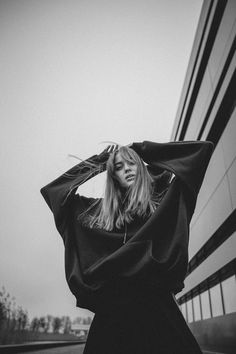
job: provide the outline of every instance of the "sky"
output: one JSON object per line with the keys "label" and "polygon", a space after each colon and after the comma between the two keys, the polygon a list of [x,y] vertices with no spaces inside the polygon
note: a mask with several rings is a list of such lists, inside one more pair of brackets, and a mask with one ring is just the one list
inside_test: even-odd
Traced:
{"label": "sky", "polygon": [[[107,145],[106,140],[125,145],[134,142],[146,140],[161,142],[169,142],[202,5],[201,0],[10,0],[0,0],[0,117],[1,121],[0,138],[0,161],[1,165],[0,186],[0,289],[3,285],[19,306],[27,310],[30,318],[47,315],[75,317],[93,315],[88,310],[77,308],[74,297],[66,284],[64,268],[64,248],[62,240],[54,225],[52,214],[39,192],[41,188],[77,163],[70,153],[84,159],[101,152]],[[104,178],[102,174],[80,187],[79,193],[87,196],[102,197]]]}

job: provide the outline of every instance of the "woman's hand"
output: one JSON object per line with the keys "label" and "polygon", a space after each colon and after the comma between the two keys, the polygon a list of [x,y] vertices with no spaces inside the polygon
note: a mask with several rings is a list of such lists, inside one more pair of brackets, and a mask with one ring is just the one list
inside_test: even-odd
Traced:
{"label": "woman's hand", "polygon": [[119,145],[115,144],[113,145],[109,145],[96,157],[98,157],[98,161],[101,163],[103,163],[107,162],[108,158],[109,158],[110,154],[119,149]]}
{"label": "woman's hand", "polygon": [[117,144],[111,144],[113,145],[108,145],[108,147],[103,151],[106,151],[110,154],[119,149],[119,145]]}

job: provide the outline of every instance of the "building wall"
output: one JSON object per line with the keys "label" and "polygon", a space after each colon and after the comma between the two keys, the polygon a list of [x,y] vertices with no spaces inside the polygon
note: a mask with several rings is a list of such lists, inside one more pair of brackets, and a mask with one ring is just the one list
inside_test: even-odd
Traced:
{"label": "building wall", "polygon": [[195,211],[190,226],[189,261],[189,270],[183,291],[176,296],[183,314],[187,321],[191,324],[231,313],[236,313],[236,282],[235,278],[236,266],[236,128],[236,56],[235,52],[236,44],[236,0],[204,0],[198,26],[180,99],[172,134],[171,140],[210,140],[214,142],[215,148],[199,194]]}

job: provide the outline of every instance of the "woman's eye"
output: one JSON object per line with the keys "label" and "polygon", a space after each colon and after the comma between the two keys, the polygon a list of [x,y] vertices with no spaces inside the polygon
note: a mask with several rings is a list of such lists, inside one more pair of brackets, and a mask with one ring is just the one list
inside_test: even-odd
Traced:
{"label": "woman's eye", "polygon": [[123,165],[119,165],[115,167],[115,169],[116,171],[121,170],[122,166]]}

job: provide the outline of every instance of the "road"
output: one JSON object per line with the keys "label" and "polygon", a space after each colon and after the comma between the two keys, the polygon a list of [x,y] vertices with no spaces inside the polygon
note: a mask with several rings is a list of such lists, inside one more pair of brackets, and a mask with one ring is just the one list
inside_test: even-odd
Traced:
{"label": "road", "polygon": [[[84,344],[80,344],[82,345],[72,345],[68,346],[60,347],[49,349],[40,350],[36,351],[20,353],[23,354],[82,354],[84,349]],[[209,351],[204,351],[203,354],[223,354]],[[143,353],[146,354],[148,353]]]}
{"label": "road", "polygon": [[82,354],[84,349],[85,344],[79,344],[77,345],[72,345],[60,347],[50,348],[52,349],[37,350],[29,352],[29,351],[21,353],[22,354]]}

